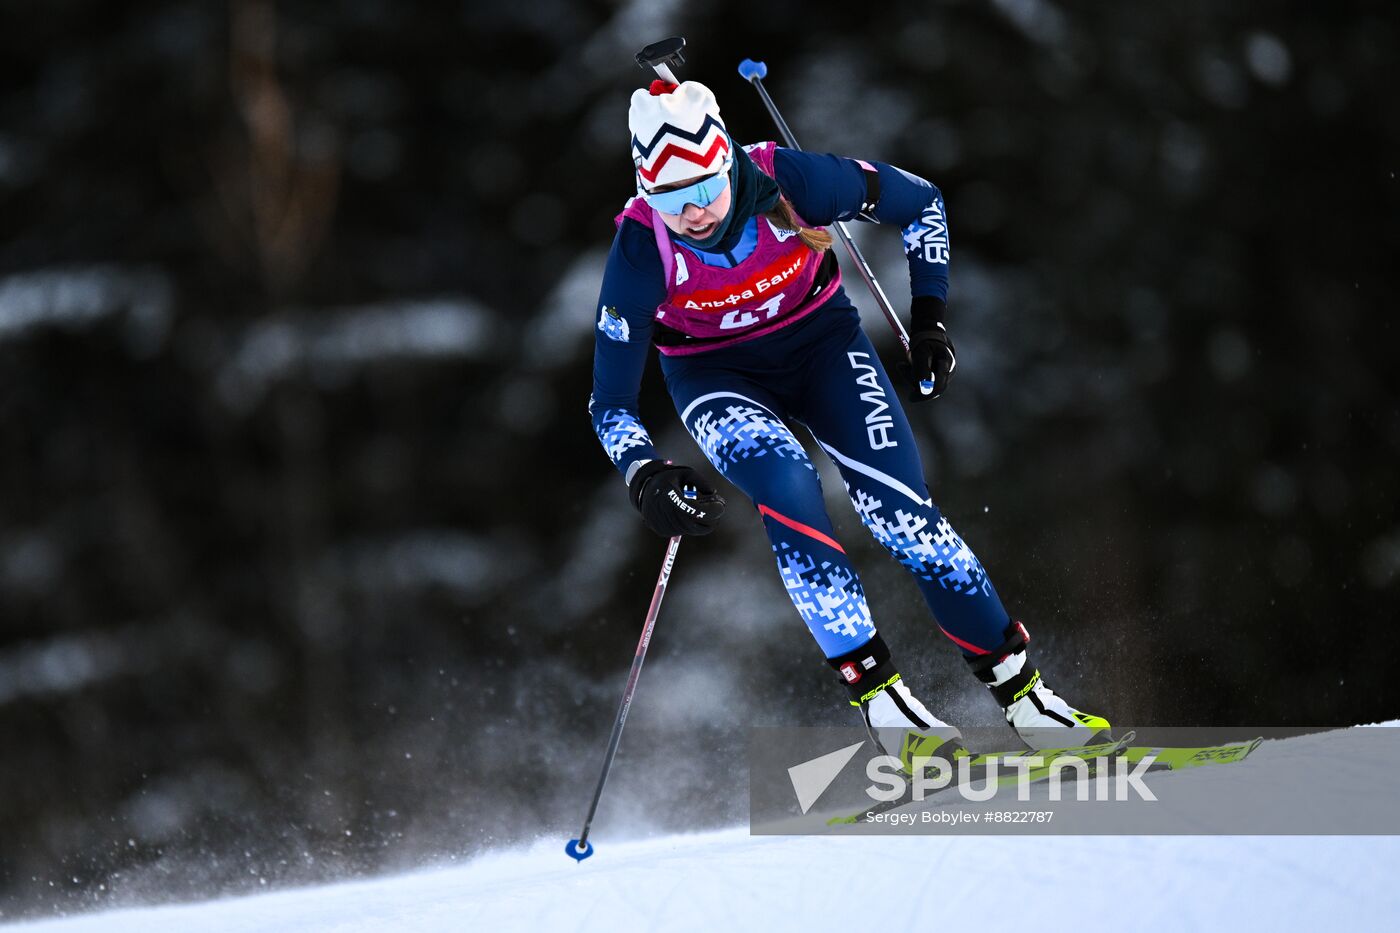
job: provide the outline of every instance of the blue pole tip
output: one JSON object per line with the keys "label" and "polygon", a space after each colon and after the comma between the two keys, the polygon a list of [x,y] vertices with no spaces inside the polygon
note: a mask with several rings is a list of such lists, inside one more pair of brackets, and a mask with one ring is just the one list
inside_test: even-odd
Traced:
{"label": "blue pole tip", "polygon": [[566,854],[580,862],[593,854],[594,850],[593,846],[586,842],[581,843],[576,839],[571,839],[565,846]]}
{"label": "blue pole tip", "polygon": [[743,79],[751,81],[756,78],[763,79],[767,77],[767,68],[766,63],[752,60],[747,58],[738,66],[738,70]]}

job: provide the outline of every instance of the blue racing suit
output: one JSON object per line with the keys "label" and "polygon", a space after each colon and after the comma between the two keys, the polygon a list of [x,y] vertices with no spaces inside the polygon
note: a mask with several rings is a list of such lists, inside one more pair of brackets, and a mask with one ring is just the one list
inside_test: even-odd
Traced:
{"label": "blue racing suit", "polygon": [[[785,588],[828,660],[855,651],[875,636],[875,628],[859,577],[835,535],[824,506],[818,474],[791,427],[803,425],[839,469],[850,499],[869,531],[914,577],[941,630],[968,656],[984,655],[1002,644],[1010,619],[980,562],[932,502],[910,426],[891,382],[843,289],[838,288],[818,310],[777,330],[737,344],[688,355],[661,356],[666,385],[685,426],[715,469],[750,498],[767,532]],[[620,225],[607,264],[596,323],[593,393],[589,403],[595,430],[615,466],[628,478],[638,465],[658,456],[637,412],[637,396],[658,306],[667,298],[667,284],[653,231],[629,218]],[[928,182],[883,163],[865,163],[879,171],[879,201],[867,217],[901,228],[911,272],[911,293],[947,300],[948,240],[941,193]],[[869,192],[863,167],[851,159],[779,148],[774,155],[774,178],[799,216],[816,226],[857,217]],[[677,239],[697,260],[711,266],[736,267],[753,247],[747,235],[729,254],[707,253]]]}

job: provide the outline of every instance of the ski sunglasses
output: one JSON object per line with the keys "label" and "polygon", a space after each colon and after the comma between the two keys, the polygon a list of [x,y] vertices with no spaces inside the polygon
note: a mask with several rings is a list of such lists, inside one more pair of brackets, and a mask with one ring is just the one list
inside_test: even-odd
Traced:
{"label": "ski sunglasses", "polygon": [[726,162],[717,173],[688,186],[660,193],[649,192],[644,189],[640,193],[652,208],[663,213],[675,215],[682,214],[687,204],[693,204],[704,209],[718,198],[728,185],[731,162]]}

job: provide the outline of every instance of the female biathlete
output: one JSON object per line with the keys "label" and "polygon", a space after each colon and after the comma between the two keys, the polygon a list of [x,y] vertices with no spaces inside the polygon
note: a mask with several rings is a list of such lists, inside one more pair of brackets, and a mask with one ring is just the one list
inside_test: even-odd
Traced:
{"label": "female biathlete", "polygon": [[638,192],[618,217],[597,311],[591,416],[595,430],[647,526],[661,536],[709,534],[724,511],[725,501],[695,470],[660,458],[638,416],[638,392],[650,344],[657,344],[667,388],[685,426],[716,470],[750,498],[762,520],[791,600],[866,720],[895,755],[890,734],[908,751],[910,734],[931,737],[927,749],[956,734],[909,691],[874,625],[861,584],[826,515],[817,471],[788,424],[802,423],[837,466],[856,511],[877,540],[913,574],[937,624],[1004,709],[1007,720],[1032,749],[1084,744],[1109,726],[1103,718],[1074,709],[1048,687],[1027,656],[1027,630],[1009,617],[981,564],[930,498],[908,419],[847,295],[825,225],[858,218],[901,228],[911,281],[911,397],[916,401],[942,394],[955,368],[954,348],[942,325],[948,282],[949,238],[942,196],[936,186],[890,165],[788,149],[766,142],[740,148],[729,138],[712,91],[698,82],[657,82],[632,94],[629,117]]}

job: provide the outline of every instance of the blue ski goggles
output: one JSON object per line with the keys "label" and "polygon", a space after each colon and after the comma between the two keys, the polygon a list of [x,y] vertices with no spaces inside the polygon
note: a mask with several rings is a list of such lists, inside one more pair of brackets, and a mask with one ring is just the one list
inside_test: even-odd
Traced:
{"label": "blue ski goggles", "polygon": [[685,187],[658,193],[649,192],[644,189],[640,192],[642,196],[652,208],[663,213],[674,215],[680,215],[688,203],[702,208],[707,207],[723,193],[729,182],[729,162],[724,167],[717,173]]}

